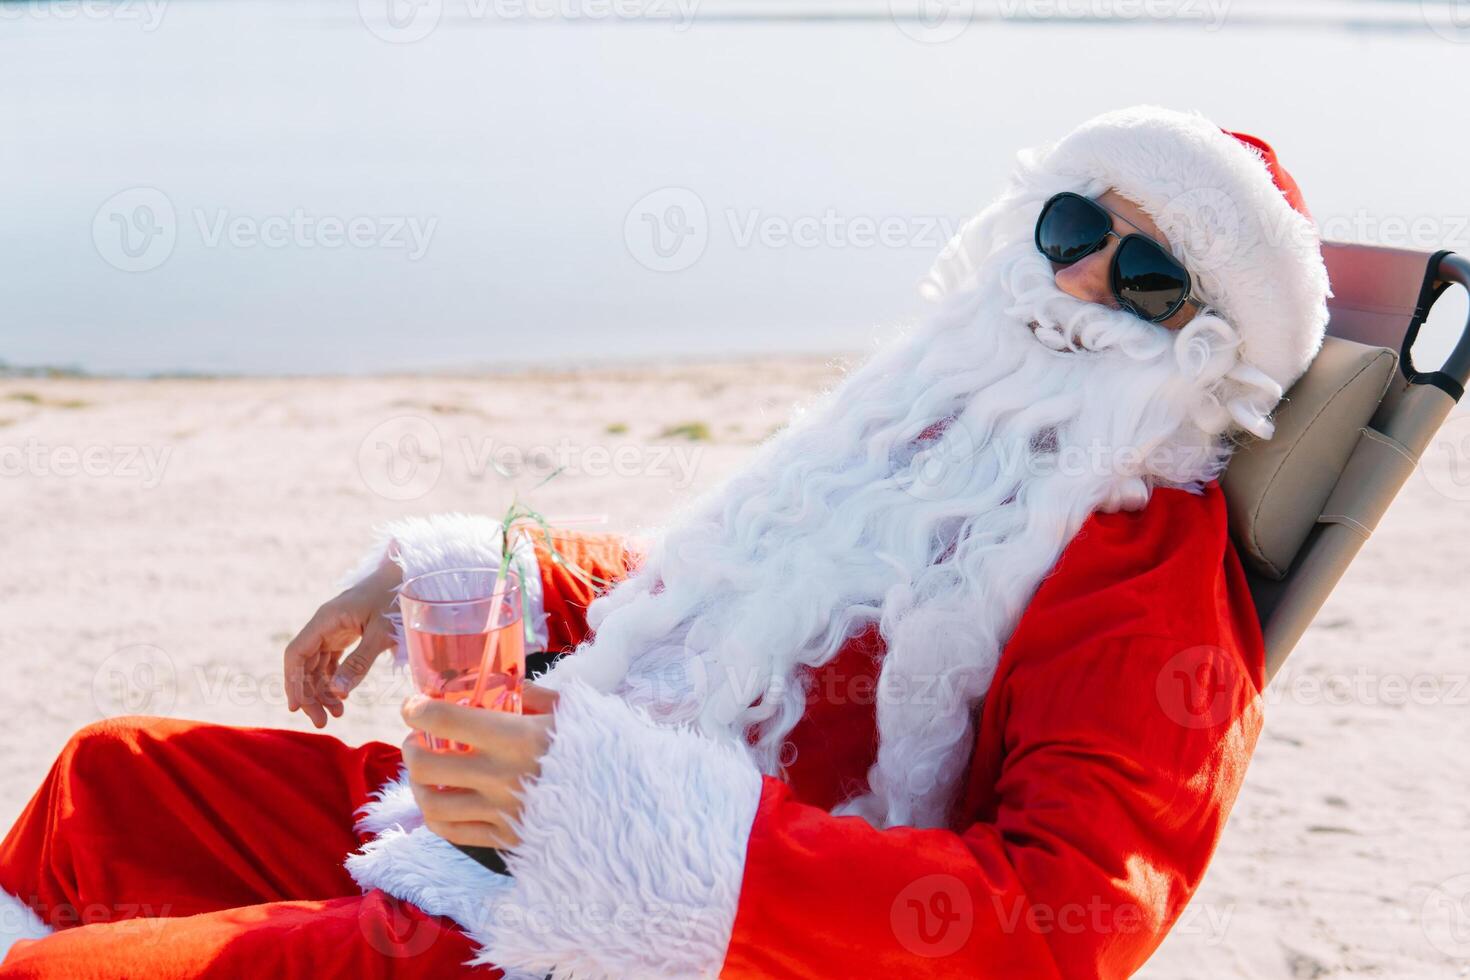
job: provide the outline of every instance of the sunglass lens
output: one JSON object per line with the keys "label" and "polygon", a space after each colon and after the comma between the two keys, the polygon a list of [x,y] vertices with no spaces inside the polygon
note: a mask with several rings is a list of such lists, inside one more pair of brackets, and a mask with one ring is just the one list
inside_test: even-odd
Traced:
{"label": "sunglass lens", "polygon": [[1036,239],[1038,249],[1051,261],[1066,264],[1078,261],[1096,249],[1112,228],[1112,220],[1108,214],[1085,199],[1064,195],[1051,199],[1038,220]]}
{"label": "sunglass lens", "polygon": [[1164,319],[1176,311],[1189,292],[1189,280],[1186,272],[1174,258],[1152,242],[1141,238],[1127,238],[1120,244],[1114,262],[1114,286],[1120,301],[1138,315],[1152,321]]}

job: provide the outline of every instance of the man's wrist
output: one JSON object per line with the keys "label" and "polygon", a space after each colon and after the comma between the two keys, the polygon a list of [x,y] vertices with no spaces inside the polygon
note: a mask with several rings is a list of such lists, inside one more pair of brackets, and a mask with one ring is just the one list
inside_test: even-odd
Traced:
{"label": "man's wrist", "polygon": [[353,590],[371,597],[375,605],[386,606],[393,600],[393,594],[403,581],[403,569],[391,556],[391,546],[385,552],[381,561],[374,571],[352,588]]}

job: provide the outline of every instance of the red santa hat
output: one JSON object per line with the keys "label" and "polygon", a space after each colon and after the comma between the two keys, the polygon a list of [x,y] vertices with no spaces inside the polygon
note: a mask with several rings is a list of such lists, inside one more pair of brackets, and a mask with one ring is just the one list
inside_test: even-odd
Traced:
{"label": "red santa hat", "polygon": [[1174,253],[1195,278],[1196,294],[1237,331],[1241,340],[1240,360],[1259,369],[1284,390],[1303,374],[1320,347],[1328,316],[1326,301],[1331,294],[1318,233],[1299,188],[1268,143],[1253,136],[1228,132],[1199,115],[1150,106],[1142,106],[1106,113],[1084,123],[1048,150],[1039,162],[1041,170],[1088,180],[1092,188],[1110,188],[1140,205],[1167,239]]}

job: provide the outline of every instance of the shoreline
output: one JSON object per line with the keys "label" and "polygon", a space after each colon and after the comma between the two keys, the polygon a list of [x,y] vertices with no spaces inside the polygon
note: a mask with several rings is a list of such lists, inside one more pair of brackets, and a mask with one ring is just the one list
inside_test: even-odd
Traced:
{"label": "shoreline", "polygon": [[472,366],[355,372],[294,372],[229,373],[178,369],[136,373],[92,371],[82,367],[54,365],[11,365],[0,361],[0,383],[16,381],[110,381],[114,382],[181,381],[328,381],[433,379],[472,380],[479,378],[545,378],[625,371],[666,371],[693,368],[745,367],[769,363],[853,366],[870,353],[853,349],[833,349],[824,351],[768,352],[736,352],[727,354],[639,355],[530,360],[499,365],[488,364]]}

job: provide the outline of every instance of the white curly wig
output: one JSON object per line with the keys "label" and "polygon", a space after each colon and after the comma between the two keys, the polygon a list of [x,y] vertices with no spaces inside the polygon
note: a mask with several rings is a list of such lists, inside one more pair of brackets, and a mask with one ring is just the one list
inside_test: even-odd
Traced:
{"label": "white curly wig", "polygon": [[[748,467],[695,503],[658,536],[640,570],[591,605],[594,637],[545,678],[555,688],[575,678],[639,704],[657,718],[746,743],[761,770],[774,775],[790,762],[788,736],[806,711],[811,677],[861,631],[877,631],[884,648],[877,691],[878,753],[866,784],[836,809],[882,826],[944,824],[972,743],[974,710],[990,685],[1002,649],[1038,585],[1088,516],[1098,510],[1139,509],[1159,485],[1196,490],[1220,474],[1239,429],[1270,436],[1269,413],[1321,342],[1327,285],[1313,231],[1276,190],[1262,158],[1197,116],[1136,108],[1094,119],[1049,151],[1025,153],[1011,186],[946,248],[925,286],[938,309],[913,331],[889,344],[759,450]],[[1157,222],[1213,307],[1177,331],[1063,293],[1030,234],[1044,200],[1061,189],[1096,195],[1111,187],[1138,202]]]}

